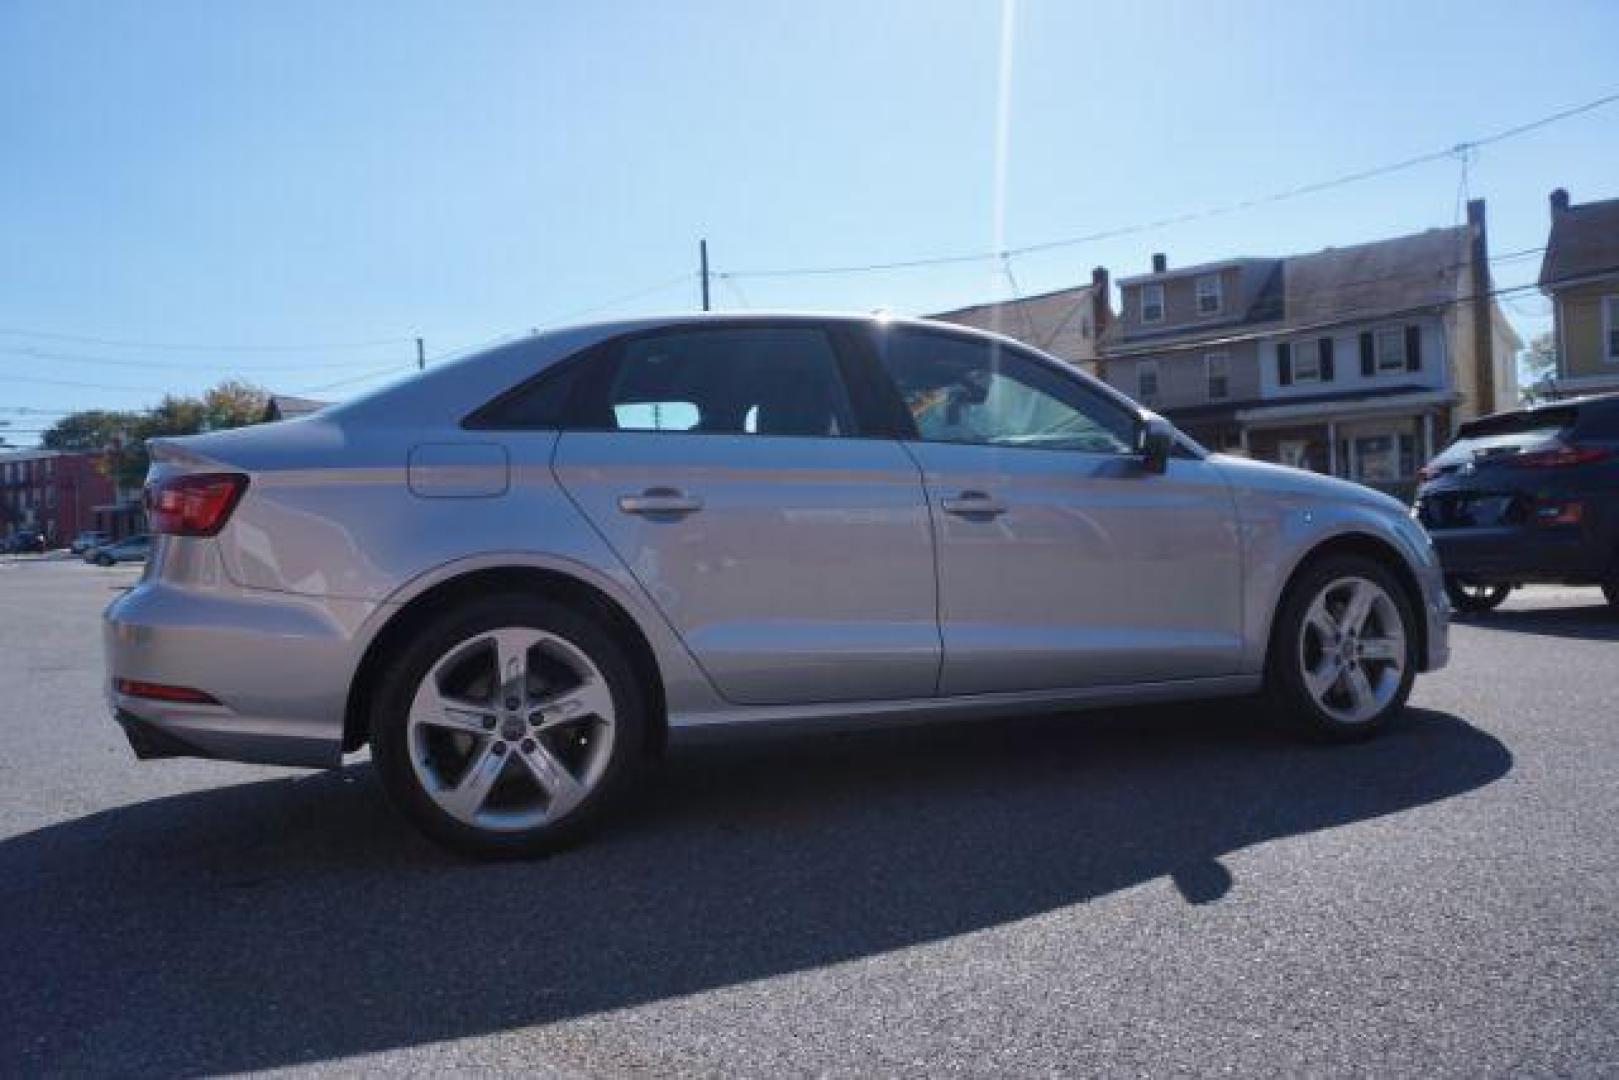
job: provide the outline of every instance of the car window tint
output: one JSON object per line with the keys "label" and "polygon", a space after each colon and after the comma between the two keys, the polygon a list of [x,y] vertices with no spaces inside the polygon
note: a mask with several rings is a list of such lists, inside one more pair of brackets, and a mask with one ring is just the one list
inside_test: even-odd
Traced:
{"label": "car window tint", "polygon": [[565,360],[544,371],[516,390],[509,392],[482,408],[468,420],[470,427],[491,429],[546,429],[564,427],[564,415],[575,386],[586,365],[572,360]]}
{"label": "car window tint", "polygon": [[923,441],[967,443],[1122,454],[1131,452],[1136,419],[1121,407],[1046,366],[993,343],[896,328],[879,331],[878,350],[885,369],[895,383]]}
{"label": "car window tint", "polygon": [[805,437],[831,437],[854,433],[853,413],[839,371],[836,353],[825,333],[811,327],[684,330],[636,338],[625,343],[605,402],[613,427],[619,430],[682,431]]}

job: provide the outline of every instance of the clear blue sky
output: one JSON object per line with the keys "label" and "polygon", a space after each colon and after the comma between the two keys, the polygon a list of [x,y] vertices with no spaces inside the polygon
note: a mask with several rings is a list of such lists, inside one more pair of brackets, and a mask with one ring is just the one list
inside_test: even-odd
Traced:
{"label": "clear blue sky", "polygon": [[[1006,105],[1001,109],[1002,5],[964,0],[688,3],[96,2],[6,0],[0,17],[0,326],[124,341],[214,345],[333,343],[426,337],[430,355],[558,319],[695,270],[697,237],[708,236],[716,270],[876,261],[1030,244],[1212,207],[1432,151],[1619,90],[1619,3],[1089,3],[1025,0],[1014,8]],[[1242,254],[1287,254],[1454,223],[1460,169],[1447,161],[1292,201],[1013,261],[1022,292],[1064,287],[1103,263],[1118,276],[1142,271],[1156,249],[1178,264]],[[147,406],[165,389],[194,392],[226,374],[305,393],[412,359],[410,344],[266,352],[140,348],[0,335],[0,409]],[[1619,104],[1482,150],[1470,172],[1471,193],[1487,197],[1495,252],[1544,244],[1548,190],[1566,185],[1576,201],[1619,196]],[[1009,281],[996,264],[874,274],[716,283],[719,306],[932,310],[1008,295]],[[602,314],[694,307],[693,276]],[[1507,308],[1525,334],[1544,327],[1545,302],[1532,293]],[[1498,284],[1533,280],[1531,259],[1498,266]],[[0,411],[21,444],[42,418]],[[318,390],[335,397],[371,383]]]}

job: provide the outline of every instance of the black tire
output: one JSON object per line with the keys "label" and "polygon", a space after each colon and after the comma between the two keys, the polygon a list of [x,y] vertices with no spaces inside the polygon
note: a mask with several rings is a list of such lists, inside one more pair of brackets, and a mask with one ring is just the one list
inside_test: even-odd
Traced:
{"label": "black tire", "polygon": [[1512,587],[1508,584],[1488,584],[1476,582],[1462,576],[1446,575],[1444,582],[1445,591],[1453,607],[1459,612],[1467,614],[1480,614],[1489,612],[1500,606],[1509,597]]}
{"label": "black tire", "polygon": [[98,555],[95,560],[95,564],[101,567],[111,567],[115,565],[115,560],[105,555]]}
{"label": "black tire", "polygon": [[[1280,605],[1272,630],[1265,674],[1265,697],[1274,716],[1293,731],[1321,741],[1350,742],[1368,739],[1382,730],[1403,710],[1410,693],[1419,660],[1419,634],[1412,602],[1398,579],[1379,562],[1362,556],[1328,556],[1308,564],[1291,584]],[[1362,578],[1378,586],[1390,599],[1401,625],[1405,656],[1397,687],[1387,703],[1372,718],[1347,722],[1320,705],[1305,684],[1304,662],[1299,644],[1310,608],[1319,593],[1346,578]]]}
{"label": "black tire", "polygon": [[[404,645],[379,677],[369,719],[373,761],[389,798],[408,820],[432,840],[456,852],[479,857],[532,857],[554,852],[580,839],[610,808],[643,761],[649,725],[646,694],[626,654],[610,633],[573,609],[534,595],[490,596],[459,605],[436,616]],[[423,787],[409,756],[408,714],[419,683],[447,652],[477,634],[505,626],[527,627],[559,636],[586,654],[602,674],[610,692],[615,716],[611,749],[604,772],[586,797],[558,820],[518,831],[484,829],[459,821],[440,807]]]}
{"label": "black tire", "polygon": [[1606,601],[1615,614],[1619,614],[1619,574],[1615,574],[1601,586]]}

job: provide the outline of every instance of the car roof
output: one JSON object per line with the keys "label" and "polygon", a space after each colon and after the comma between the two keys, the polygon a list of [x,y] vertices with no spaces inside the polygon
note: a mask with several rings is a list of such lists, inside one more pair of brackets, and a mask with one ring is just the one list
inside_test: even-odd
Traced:
{"label": "car roof", "polygon": [[[801,323],[807,325],[906,326],[1002,344],[1042,358],[1047,364],[1084,376],[1078,368],[1004,335],[951,323],[880,313],[798,311],[688,312],[599,321],[536,332],[429,367],[310,417],[288,422],[301,425],[312,421],[341,424],[355,422],[385,426],[411,426],[450,414],[465,415],[530,378],[557,361],[624,334],[668,329]],[[1139,408],[1101,380],[1090,379],[1094,386],[1125,408]],[[231,431],[208,437],[229,439]]]}

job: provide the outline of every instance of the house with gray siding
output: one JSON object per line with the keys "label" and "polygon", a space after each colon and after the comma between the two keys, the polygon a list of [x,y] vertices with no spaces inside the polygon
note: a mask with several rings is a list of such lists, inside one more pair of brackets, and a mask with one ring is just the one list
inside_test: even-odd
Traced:
{"label": "house with gray siding", "polygon": [[1440,448],[1460,421],[1516,403],[1514,360],[1520,342],[1490,293],[1483,201],[1475,200],[1465,225],[1301,255],[1226,260],[1172,269],[1164,255],[1154,255],[1151,272],[1120,280],[1121,312],[1098,345],[1098,370],[1109,383],[1164,415],[1206,446],[1344,477],[1407,496],[1414,487],[1417,469]]}

